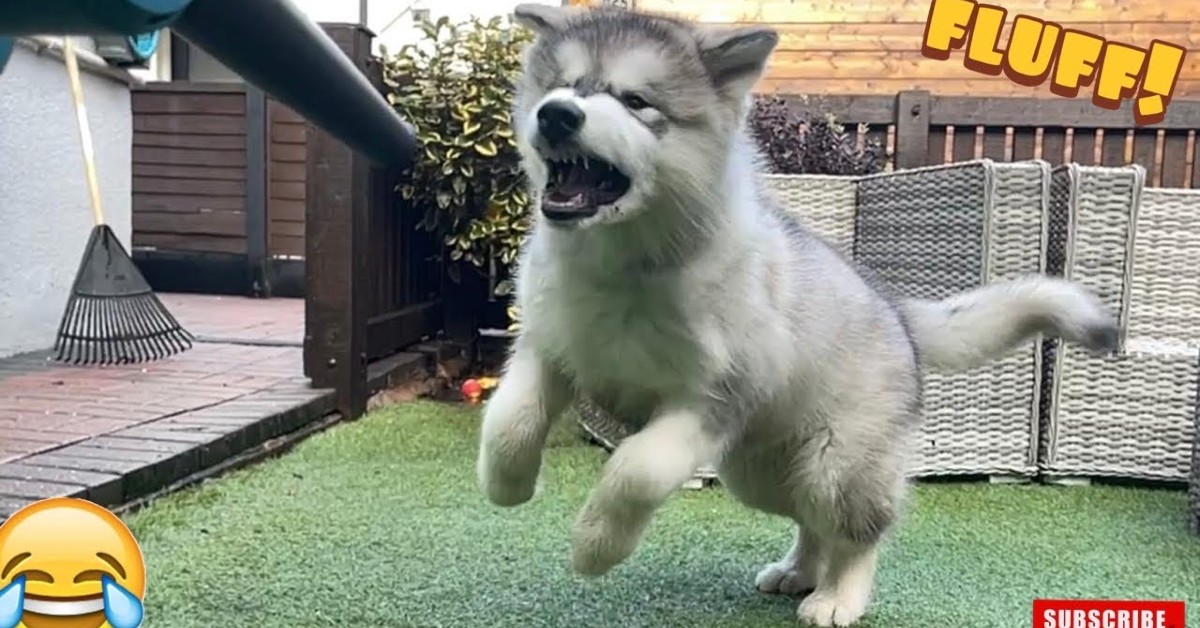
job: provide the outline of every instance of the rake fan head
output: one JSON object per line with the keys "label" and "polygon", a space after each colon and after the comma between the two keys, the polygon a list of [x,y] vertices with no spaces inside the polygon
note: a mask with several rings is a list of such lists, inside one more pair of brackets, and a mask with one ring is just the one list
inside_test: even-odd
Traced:
{"label": "rake fan head", "polygon": [[193,336],[181,326],[156,296],[115,235],[106,225],[99,225],[92,232],[60,325],[55,346],[55,357],[60,361],[76,364],[125,364],[160,359],[184,351],[192,346]]}

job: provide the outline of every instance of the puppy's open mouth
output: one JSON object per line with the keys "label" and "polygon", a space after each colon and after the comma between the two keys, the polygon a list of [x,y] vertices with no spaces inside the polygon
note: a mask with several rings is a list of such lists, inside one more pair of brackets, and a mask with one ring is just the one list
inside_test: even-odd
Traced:
{"label": "puppy's open mouth", "polygon": [[566,221],[594,216],[600,207],[617,201],[630,190],[631,179],[610,163],[594,157],[578,155],[564,158],[548,159],[549,179],[542,201],[542,213],[551,220]]}

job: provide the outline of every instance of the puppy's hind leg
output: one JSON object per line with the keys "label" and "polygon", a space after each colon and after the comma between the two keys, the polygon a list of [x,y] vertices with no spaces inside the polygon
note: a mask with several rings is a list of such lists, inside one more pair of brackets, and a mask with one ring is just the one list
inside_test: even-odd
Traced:
{"label": "puppy's hind leg", "polygon": [[794,595],[810,592],[816,587],[822,576],[827,562],[825,548],[819,537],[802,526],[798,526],[796,539],[792,547],[784,558],[777,562],[766,565],[757,575],[755,581],[756,587],[764,593]]}
{"label": "puppy's hind leg", "polygon": [[810,625],[824,628],[834,626],[842,627],[854,625],[867,611],[873,592],[877,561],[877,547],[898,516],[898,507],[904,491],[904,478],[897,465],[876,461],[869,469],[843,477],[828,495],[834,497],[818,511],[809,515],[820,520],[814,523],[814,533],[820,537],[827,560],[826,567],[814,591],[801,602],[797,611],[800,619]]}
{"label": "puppy's hind leg", "polygon": [[874,544],[862,544],[840,539],[831,544],[829,567],[819,586],[801,602],[797,612],[801,620],[822,628],[834,626],[843,627],[852,625],[860,619],[869,606],[875,577],[878,550]]}
{"label": "puppy's hind leg", "polygon": [[477,471],[481,488],[493,503],[503,506],[515,506],[526,502],[534,496],[546,438],[553,421],[562,413],[571,398],[570,387],[564,377],[540,359],[518,341],[499,384],[485,408],[481,431]]}
{"label": "puppy's hind leg", "polygon": [[628,437],[620,444],[606,464],[601,479],[577,518],[572,538],[572,564],[577,573],[595,576],[604,574],[632,553],[656,510],[669,496],[691,478],[700,466],[715,461],[723,449],[723,443],[701,413],[680,409],[661,413],[640,431]]}

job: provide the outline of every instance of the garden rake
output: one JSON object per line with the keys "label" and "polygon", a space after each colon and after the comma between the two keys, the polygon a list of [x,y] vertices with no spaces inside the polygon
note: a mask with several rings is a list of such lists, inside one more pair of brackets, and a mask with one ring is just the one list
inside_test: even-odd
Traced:
{"label": "garden rake", "polygon": [[163,358],[192,347],[192,335],[184,330],[156,296],[114,233],[105,222],[102,210],[92,142],[82,91],[82,86],[74,45],[68,36],[63,41],[63,51],[76,113],[88,188],[95,224],[86,247],[58,332],[55,347],[57,360],[79,364],[113,364],[130,363]]}

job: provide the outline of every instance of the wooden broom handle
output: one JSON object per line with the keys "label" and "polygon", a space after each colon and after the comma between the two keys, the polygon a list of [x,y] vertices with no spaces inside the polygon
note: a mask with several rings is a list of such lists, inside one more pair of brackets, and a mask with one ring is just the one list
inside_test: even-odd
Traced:
{"label": "wooden broom handle", "polygon": [[96,225],[104,224],[97,174],[95,164],[93,144],[84,100],[79,68],[74,45],[70,37],[63,37],[63,49],[64,59],[67,69],[77,120],[90,199]]}

